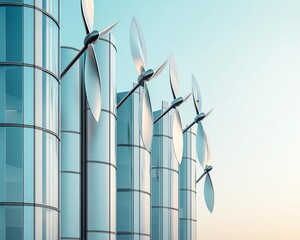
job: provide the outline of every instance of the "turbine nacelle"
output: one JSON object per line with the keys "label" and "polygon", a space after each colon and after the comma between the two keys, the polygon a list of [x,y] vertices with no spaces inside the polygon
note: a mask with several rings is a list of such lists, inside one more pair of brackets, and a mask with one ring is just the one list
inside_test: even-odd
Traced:
{"label": "turbine nacelle", "polygon": [[195,123],[198,123],[203,120],[206,116],[207,115],[203,112],[202,112],[196,116],[194,120]]}
{"label": "turbine nacelle", "polygon": [[84,40],[84,45],[87,46],[92,43],[96,42],[99,38],[99,31],[95,30],[91,32],[92,33],[87,34]]}
{"label": "turbine nacelle", "polygon": [[207,165],[204,170],[207,174],[208,173],[214,168],[211,166]]}
{"label": "turbine nacelle", "polygon": [[174,108],[179,106],[183,103],[184,99],[183,97],[179,97],[175,99],[174,99],[171,104],[171,107]]}
{"label": "turbine nacelle", "polygon": [[138,83],[143,86],[143,82],[145,81],[149,81],[153,76],[154,74],[154,70],[152,69],[148,69],[148,70],[142,73],[138,78]]}

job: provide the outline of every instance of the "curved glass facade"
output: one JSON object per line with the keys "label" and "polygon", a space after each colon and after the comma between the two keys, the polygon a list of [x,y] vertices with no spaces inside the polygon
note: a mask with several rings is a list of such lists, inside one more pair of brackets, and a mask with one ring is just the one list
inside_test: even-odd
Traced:
{"label": "curved glass facade", "polygon": [[[80,61],[77,61],[61,80],[61,161],[61,169],[60,173],[61,179],[61,220],[60,224],[61,228],[61,239],[81,239],[81,173],[82,145],[81,141],[82,137],[81,125],[82,113],[82,84],[80,68]],[[78,52],[78,50],[66,47],[61,47],[61,70],[63,70],[75,56]]]}
{"label": "curved glass facade", "polygon": [[[151,166],[151,184],[152,182],[151,191],[152,195],[151,200],[151,219],[152,227],[151,232],[152,239],[163,240],[178,240],[179,207],[179,199],[178,195],[179,191],[178,187],[179,181],[178,170],[178,162],[174,154],[172,138],[172,123],[173,115],[168,113],[154,125],[154,133],[152,145]],[[154,119],[155,119],[168,108],[168,104],[164,101],[162,104],[162,110],[154,112]]]}
{"label": "curved glass facade", "polygon": [[85,180],[85,202],[86,210],[85,223],[86,239],[91,240],[112,240],[116,239],[116,50],[114,40],[111,33],[104,38],[99,40],[95,46],[96,56],[98,60],[101,77],[101,92],[102,108],[98,124],[91,113],[88,105],[86,105],[86,121],[85,125],[86,133],[85,146],[86,150],[85,169],[86,173]]}
{"label": "curved glass facade", "polygon": [[[117,240],[150,240],[150,218],[151,212],[150,193],[150,154],[143,145],[140,135],[138,120],[138,113],[141,89],[138,89],[130,96],[118,110],[117,135],[117,168],[118,166],[117,176]],[[128,93],[124,92],[117,95],[119,101]]]}
{"label": "curved glass facade", "polygon": [[196,154],[196,135],[192,129],[185,132],[183,136],[184,140],[184,146],[182,162],[181,162],[179,174],[180,176],[180,209],[179,213],[180,225],[180,239],[193,240],[197,240],[196,229],[197,222],[196,215]]}
{"label": "curved glass facade", "polygon": [[0,239],[59,239],[59,143],[60,139],[59,128],[59,104],[60,86],[58,72],[59,27],[58,12],[59,1],[47,1],[52,7],[43,6],[39,8],[34,6],[32,1],[7,1],[0,1],[0,135]]}

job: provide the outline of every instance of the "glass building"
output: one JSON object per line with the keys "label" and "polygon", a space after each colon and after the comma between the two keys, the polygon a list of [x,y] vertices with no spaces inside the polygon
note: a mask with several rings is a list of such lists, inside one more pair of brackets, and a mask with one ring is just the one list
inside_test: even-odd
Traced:
{"label": "glass building", "polygon": [[59,239],[59,144],[60,140],[59,127],[59,97],[60,93],[59,70],[59,0],[48,1],[36,0],[13,1],[1,0],[0,5],[0,147],[0,239],[12,239],[16,240],[23,239]]}
{"label": "glass building", "polygon": [[[172,135],[172,124],[173,116],[169,112],[154,125],[154,132],[152,145],[151,166],[151,194],[152,192],[151,201],[151,221],[152,225],[151,234],[152,239],[161,240],[178,240],[179,210],[179,206],[178,195],[179,191],[178,187],[179,183],[178,168],[178,162],[174,154]],[[162,102],[162,109],[158,111],[154,112],[154,120],[169,107],[166,102]]]}
{"label": "glass building", "polygon": [[[80,61],[77,61],[61,80],[61,169],[60,173],[61,179],[61,231],[61,239],[80,239],[81,235],[81,180],[82,176],[81,172],[82,168],[82,118],[83,114],[82,109],[82,87],[81,68]],[[70,47],[61,47],[61,71],[66,67],[79,51]]]}
{"label": "glass building", "polygon": [[180,181],[180,190],[179,188],[180,196],[180,208],[179,212],[180,226],[180,239],[191,240],[197,240],[196,229],[197,222],[196,215],[196,162],[196,135],[192,127],[187,131],[183,134],[184,144],[183,156],[179,171]]}
{"label": "glass building", "polygon": [[99,68],[101,76],[101,95],[102,107],[99,122],[96,122],[87,103],[84,114],[85,118],[84,162],[85,174],[83,181],[84,188],[83,197],[83,204],[85,207],[83,218],[84,231],[86,232],[86,239],[91,240],[112,240],[116,239],[116,151],[116,50],[115,41],[112,35],[109,33],[106,37],[101,39],[94,45],[97,58],[99,62]]}
{"label": "glass building", "polygon": [[[117,123],[117,165],[118,169],[117,176],[117,240],[150,240],[150,207],[151,209],[150,200],[151,195],[150,192],[150,154],[143,145],[140,133],[138,119],[139,105],[141,92],[141,88],[139,88],[131,95],[117,111],[118,120]],[[118,102],[128,93],[126,92],[117,94]]]}

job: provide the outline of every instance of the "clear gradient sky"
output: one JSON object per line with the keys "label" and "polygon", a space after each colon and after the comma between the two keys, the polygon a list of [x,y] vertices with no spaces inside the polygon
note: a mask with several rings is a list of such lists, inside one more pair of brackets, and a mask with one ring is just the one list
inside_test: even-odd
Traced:
{"label": "clear gradient sky", "polygon": [[[208,110],[215,105],[215,110],[203,124],[209,138],[212,150],[213,171],[212,176],[215,189],[216,200],[214,213],[210,214],[205,207],[203,192],[203,182],[198,185],[198,239],[217,240],[300,240],[300,74],[300,0],[173,0],[153,1],[133,0],[105,1],[95,0],[95,29],[100,29],[118,20],[119,24],[113,32],[117,41],[118,80],[118,91],[128,90],[136,80],[137,74],[131,58],[129,42],[129,31],[131,18],[135,15],[141,26],[146,39],[149,67],[156,67],[173,52],[177,63],[180,81],[180,92],[183,96],[191,90],[191,74],[196,75],[202,92],[204,110]],[[81,48],[85,34],[80,9],[80,0],[61,0],[61,44]],[[154,110],[160,108],[161,100],[172,101],[167,70],[163,74],[148,85]],[[190,123],[196,114],[190,99],[180,110],[184,126]]]}

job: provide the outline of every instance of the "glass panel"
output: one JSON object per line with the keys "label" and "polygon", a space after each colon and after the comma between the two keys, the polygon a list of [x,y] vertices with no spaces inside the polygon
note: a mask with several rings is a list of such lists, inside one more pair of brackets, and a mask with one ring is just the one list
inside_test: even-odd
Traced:
{"label": "glass panel", "polygon": [[36,130],[36,136],[35,147],[36,151],[35,172],[36,193],[35,194],[37,203],[45,204],[54,207],[58,207],[58,161],[59,163],[58,154],[58,141],[56,137],[51,134],[43,132]]}
{"label": "glass panel", "polygon": [[32,129],[28,129],[24,128],[24,202],[31,203],[35,202],[34,201],[34,189],[33,191],[34,183],[34,130]]}
{"label": "glass panel", "polygon": [[109,179],[109,169],[108,171],[109,166],[102,164],[88,163],[87,166],[87,226],[87,230],[100,230],[105,231],[109,230],[108,222],[109,222]]}
{"label": "glass panel", "polygon": [[[117,144],[127,144],[132,143],[132,138],[133,132],[132,125],[135,124],[131,121],[133,121],[132,116],[132,97],[129,97],[117,111],[118,118],[117,125]],[[126,94],[127,93],[120,93],[116,96],[118,97],[118,101],[121,101]]]}
{"label": "glass panel", "polygon": [[36,209],[35,207],[35,239],[52,240],[57,240],[58,238],[58,214],[55,210],[45,209],[37,207]]}
{"label": "glass panel", "polygon": [[24,40],[23,44],[24,58],[24,62],[29,64],[33,64],[34,62],[34,15],[34,10],[31,8],[29,8],[25,7],[24,10]]}
{"label": "glass panel", "polygon": [[131,232],[132,213],[132,209],[131,192],[117,192],[117,200],[118,198],[117,207],[117,230],[118,232],[121,231]]}
{"label": "glass panel", "polygon": [[131,161],[132,149],[131,147],[119,146],[118,148],[117,146],[118,153],[117,170],[118,168],[117,181],[117,187],[120,188],[131,188],[132,176],[132,170]]}
{"label": "glass panel", "polygon": [[0,239],[7,240],[22,240],[23,238],[23,207],[0,207]]}
{"label": "glass panel", "polygon": [[140,212],[141,220],[140,218],[141,233],[148,234],[150,234],[150,224],[151,220],[150,215],[150,207],[151,209],[150,200],[150,196],[146,194],[142,194],[141,192],[141,199]]}
{"label": "glass panel", "polygon": [[0,67],[0,87],[1,85],[0,92],[1,93],[0,100],[0,122],[5,123],[22,123],[23,121],[23,71],[22,67]]}
{"label": "glass panel", "polygon": [[178,174],[175,172],[170,172],[171,174],[171,187],[170,185],[171,196],[170,201],[171,199],[171,207],[174,208],[178,209],[178,189],[179,191],[178,186]]}
{"label": "glass panel", "polygon": [[151,199],[152,203],[152,206],[158,206],[160,203],[160,196],[161,192],[160,185],[160,178],[161,178],[160,174],[160,170],[158,169],[152,169],[151,172],[152,179],[151,180],[151,191],[152,195]]}
{"label": "glass panel", "polygon": [[24,207],[24,240],[29,239],[29,240],[34,239],[34,209],[35,208],[26,206],[27,207]]}
{"label": "glass panel", "polygon": [[152,208],[152,212],[150,213],[152,213],[151,217],[152,227],[151,231],[152,231],[151,233],[152,239],[160,239],[159,236],[160,236],[159,232],[160,234],[160,229],[161,223],[159,215],[160,217],[160,209],[156,208]]}
{"label": "glass panel", "polygon": [[24,96],[24,124],[33,125],[34,99],[34,81],[33,70],[32,68],[24,67],[24,90],[23,88]]}
{"label": "glass panel", "polygon": [[22,42],[23,37],[22,20],[22,7],[18,7],[16,6],[12,7],[8,7],[0,6],[0,33],[1,31],[0,40],[0,44],[1,48],[0,53],[0,62],[22,62],[23,55]]}
{"label": "glass panel", "polygon": [[23,150],[23,133],[22,128],[0,128],[0,141],[1,145],[0,150],[1,168],[0,173],[0,202],[23,202],[23,160],[22,156]]}
{"label": "glass panel", "polygon": [[61,236],[71,238],[71,237],[78,238],[80,237],[80,175],[76,174],[66,173],[62,173],[61,176]]}
{"label": "glass panel", "polygon": [[97,123],[93,117],[90,111],[87,111],[87,158],[88,160],[109,162],[110,157],[109,148],[109,143],[108,139],[109,131],[109,115],[111,115],[106,112],[102,112],[101,115],[99,122]]}
{"label": "glass panel", "polygon": [[140,154],[141,152],[140,159],[140,190],[145,191],[150,193],[150,180],[151,182],[150,173],[150,153],[145,150],[141,149]]}
{"label": "glass panel", "polygon": [[116,170],[114,167],[110,167],[110,192],[111,196],[110,201],[110,223],[110,231],[115,232],[116,232]]}
{"label": "glass panel", "polygon": [[80,172],[81,148],[80,140],[80,136],[81,135],[72,133],[66,132],[62,132],[61,135],[61,171],[71,171]]}

